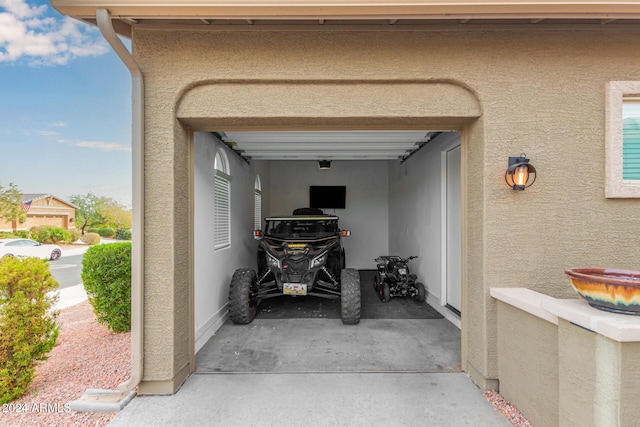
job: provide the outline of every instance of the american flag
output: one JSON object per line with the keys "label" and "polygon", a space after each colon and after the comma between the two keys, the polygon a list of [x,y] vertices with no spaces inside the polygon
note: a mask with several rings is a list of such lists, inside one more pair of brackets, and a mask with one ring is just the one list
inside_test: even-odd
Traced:
{"label": "american flag", "polygon": [[28,212],[30,208],[31,202],[33,201],[29,201],[25,203],[24,202],[21,206],[21,209],[26,212]]}

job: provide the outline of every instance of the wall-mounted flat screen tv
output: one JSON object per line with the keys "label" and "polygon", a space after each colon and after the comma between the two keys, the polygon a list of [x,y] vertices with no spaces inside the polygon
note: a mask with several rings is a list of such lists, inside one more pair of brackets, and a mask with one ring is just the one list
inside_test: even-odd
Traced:
{"label": "wall-mounted flat screen tv", "polygon": [[346,205],[346,186],[310,186],[310,208],[324,208],[345,209]]}

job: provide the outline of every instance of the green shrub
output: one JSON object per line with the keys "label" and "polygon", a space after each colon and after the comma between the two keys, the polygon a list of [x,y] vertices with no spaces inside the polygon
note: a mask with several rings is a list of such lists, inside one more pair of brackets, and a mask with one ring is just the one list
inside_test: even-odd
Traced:
{"label": "green shrub", "polygon": [[131,242],[120,242],[90,247],[84,256],[82,263],[82,281],[90,302],[93,307],[98,322],[105,324],[108,328],[115,332],[125,332],[130,330],[131,326]]}
{"label": "green shrub", "polygon": [[28,239],[37,240],[37,235],[28,230],[18,230],[15,232],[0,232],[0,239],[5,239],[24,238]]}
{"label": "green shrub", "polygon": [[99,228],[95,227],[89,227],[85,229],[85,233],[97,233],[99,232]]}
{"label": "green shrub", "polygon": [[20,238],[35,239],[36,236],[29,231],[27,230],[18,230],[14,233],[15,232],[0,232],[0,239],[9,239]]}
{"label": "green shrub", "polygon": [[102,228],[98,229],[98,234],[102,237],[110,238],[114,237],[115,233],[115,231],[113,228],[109,228],[105,227],[106,228]]}
{"label": "green shrub", "polygon": [[41,230],[44,227],[40,226],[32,226],[29,231],[33,234],[35,235],[40,234]]}
{"label": "green shrub", "polygon": [[79,238],[80,240],[81,235],[80,231],[76,229],[71,229],[69,231],[71,238],[71,242],[76,242]]}
{"label": "green shrub", "polygon": [[132,234],[131,229],[120,228],[118,229],[117,229],[115,234],[115,238],[119,240],[131,240]]}
{"label": "green shrub", "polygon": [[43,226],[38,228],[36,240],[41,243],[46,244],[58,244],[62,242],[71,243],[71,234],[66,230],[62,228],[53,226]]}
{"label": "green shrub", "polygon": [[47,353],[54,347],[58,334],[58,329],[55,319],[57,312],[49,313],[58,296],[47,296],[48,292],[53,291],[58,285],[51,275],[47,262],[34,258],[23,258],[5,257],[0,260],[0,404],[6,403],[22,395],[32,380],[37,362],[47,358]]}
{"label": "green shrub", "polygon": [[89,245],[95,245],[99,244],[101,239],[99,235],[96,233],[90,232],[92,233],[86,233],[81,237],[81,241]]}

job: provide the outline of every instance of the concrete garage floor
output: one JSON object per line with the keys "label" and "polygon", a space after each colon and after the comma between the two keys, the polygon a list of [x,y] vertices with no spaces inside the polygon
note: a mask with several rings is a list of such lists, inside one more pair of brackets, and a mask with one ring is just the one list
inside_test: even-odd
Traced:
{"label": "concrete garage floor", "polygon": [[262,305],[256,318],[250,325],[234,325],[228,320],[196,355],[197,370],[174,396],[141,396],[136,398],[111,422],[109,426],[151,425],[162,426],[200,425],[227,426],[511,426],[510,422],[485,399],[480,391],[460,369],[460,331],[426,304],[420,304],[408,298],[394,298],[385,305],[379,300],[372,286],[373,272],[361,272],[362,300],[362,321],[357,325],[343,325],[339,318],[339,301],[305,298],[301,299],[279,298]]}
{"label": "concrete garage floor", "polygon": [[343,325],[339,319],[325,319],[265,320],[256,318],[250,325],[224,325],[217,333],[196,355],[197,373],[290,373],[373,372],[460,372],[460,331],[446,320],[412,320],[362,319],[359,325]]}
{"label": "concrete garage floor", "polygon": [[308,297],[300,298],[282,297],[264,301],[254,321],[248,325],[235,325],[228,320],[196,355],[196,373],[320,373],[343,372],[361,373],[370,372],[460,372],[460,330],[425,303],[420,304],[411,298],[393,298],[386,304],[381,302],[373,288],[373,272],[364,270],[361,274],[362,319],[358,325],[345,325],[340,321],[340,301]]}

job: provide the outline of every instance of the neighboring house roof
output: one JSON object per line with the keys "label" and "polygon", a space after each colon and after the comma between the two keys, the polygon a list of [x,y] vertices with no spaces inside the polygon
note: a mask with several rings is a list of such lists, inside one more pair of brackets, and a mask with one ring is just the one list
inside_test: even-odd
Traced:
{"label": "neighboring house roof", "polygon": [[65,200],[47,193],[27,193],[22,195],[21,203],[26,203],[34,201],[51,197],[74,208],[74,209],[78,209],[79,207]]}

